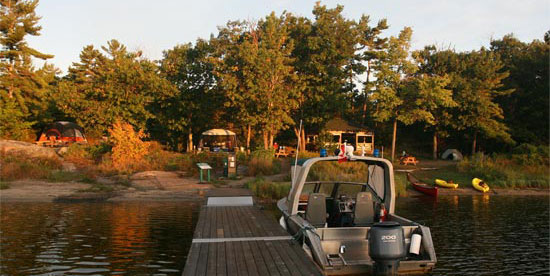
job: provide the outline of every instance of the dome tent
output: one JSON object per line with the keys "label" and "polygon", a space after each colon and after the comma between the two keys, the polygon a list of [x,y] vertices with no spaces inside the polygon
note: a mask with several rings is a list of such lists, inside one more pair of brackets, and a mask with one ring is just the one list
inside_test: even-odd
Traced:
{"label": "dome tent", "polygon": [[463,159],[463,154],[462,156],[461,152],[456,149],[447,149],[446,152],[445,150],[441,156],[442,159],[447,160],[452,160],[459,161]]}
{"label": "dome tent", "polygon": [[61,144],[77,142],[82,142],[86,143],[87,140],[84,134],[84,130],[82,127],[75,123],[64,121],[59,121],[50,125],[40,136],[37,143],[43,143],[50,142],[53,144]]}

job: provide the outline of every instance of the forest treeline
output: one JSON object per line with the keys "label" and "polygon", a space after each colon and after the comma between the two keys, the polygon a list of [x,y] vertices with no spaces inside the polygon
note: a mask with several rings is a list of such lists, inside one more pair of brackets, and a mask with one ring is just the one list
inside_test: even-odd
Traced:
{"label": "forest treeline", "polygon": [[[272,145],[275,137],[291,134],[304,140],[306,134],[319,131],[329,119],[340,116],[357,125],[362,125],[381,133],[389,129],[388,143],[394,150],[398,127],[416,126],[400,136],[413,136],[420,131],[430,134],[434,157],[439,150],[438,144],[453,136],[469,142],[471,151],[475,152],[480,139],[489,143],[498,143],[501,151],[518,143],[547,144],[549,139],[549,66],[550,32],[541,35],[545,39],[522,42],[511,34],[490,41],[490,47],[464,52],[429,45],[420,50],[411,50],[412,28],[404,27],[396,37],[383,35],[390,25],[386,20],[372,22],[367,14],[356,20],[344,17],[342,5],[330,8],[318,3],[313,8],[313,18],[308,18],[285,12],[279,15],[272,13],[256,21],[230,21],[208,38],[176,46],[164,52],[161,60],[153,61],[143,57],[141,51],[129,51],[120,41],[112,40],[100,47],[89,45],[82,49],[79,61],[75,61],[63,76],[50,62],[37,68],[32,61],[36,59],[47,60],[54,57],[28,45],[26,37],[40,35],[39,16],[34,12],[39,1],[1,0],[0,27],[2,49],[0,56],[0,137],[14,139],[32,139],[49,123],[60,120],[75,121],[86,129],[88,136],[103,136],[118,119],[146,132],[150,139],[162,142],[174,150],[190,150],[202,131],[211,128],[229,128],[238,132],[245,147]],[[300,119],[304,127],[299,131]]]}

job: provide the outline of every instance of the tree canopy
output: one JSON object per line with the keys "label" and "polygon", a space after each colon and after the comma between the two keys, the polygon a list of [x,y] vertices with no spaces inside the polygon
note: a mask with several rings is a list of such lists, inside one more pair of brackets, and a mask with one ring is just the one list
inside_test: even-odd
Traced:
{"label": "tree canopy", "polygon": [[[40,35],[39,17],[35,11],[39,1],[19,0],[0,0],[0,138],[24,139],[50,122],[60,120],[72,120],[82,125],[90,136],[104,136],[117,120],[147,134],[148,139],[160,141],[175,150],[192,150],[200,133],[209,128],[230,128],[245,138],[247,147],[262,146],[268,149],[277,137],[286,137],[287,142],[297,137],[301,142],[298,146],[305,148],[306,134],[320,133],[330,118],[342,117],[354,124],[372,128],[384,145],[391,133],[392,158],[397,147],[397,129],[412,129],[411,133],[401,133],[400,137],[429,133],[435,159],[442,143],[454,136],[467,142],[474,153],[480,144],[494,144],[501,151],[515,143],[547,143],[549,138],[549,79],[550,31],[543,35],[544,40],[520,41],[511,34],[489,42],[491,47],[462,51],[439,48],[429,45],[417,51],[411,51],[412,28],[406,27],[396,36],[384,35],[389,23],[384,19],[372,24],[368,15],[362,15],[358,20],[347,18],[341,5],[331,8],[316,2],[309,17],[284,12],[278,15],[273,13],[257,20],[231,21],[208,38],[178,45],[165,51],[161,60],[153,61],[144,57],[140,51],[130,51],[120,42],[114,39],[99,48],[90,44],[82,49],[79,61],[73,63],[64,75],[48,62],[39,69],[32,64],[37,59],[47,60],[53,57],[27,45],[27,37]],[[301,132],[298,127],[301,120],[304,124]]]}

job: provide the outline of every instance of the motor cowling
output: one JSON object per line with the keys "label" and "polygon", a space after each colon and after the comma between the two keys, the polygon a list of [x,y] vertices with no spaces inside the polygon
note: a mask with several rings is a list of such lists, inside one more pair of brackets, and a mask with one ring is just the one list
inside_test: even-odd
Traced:
{"label": "motor cowling", "polygon": [[377,223],[372,226],[368,234],[369,248],[369,255],[374,262],[373,271],[373,275],[393,275],[397,274],[399,263],[406,255],[405,246],[404,234],[402,226],[398,222],[390,221]]}

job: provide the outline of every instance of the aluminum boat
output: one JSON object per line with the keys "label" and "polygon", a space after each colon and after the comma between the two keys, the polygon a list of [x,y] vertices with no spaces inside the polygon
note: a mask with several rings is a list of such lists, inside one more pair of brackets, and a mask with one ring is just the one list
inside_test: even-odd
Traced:
{"label": "aluminum boat", "polygon": [[[291,169],[292,187],[288,196],[278,201],[277,206],[283,214],[280,221],[281,225],[300,242],[306,252],[326,275],[366,274],[383,275],[419,274],[430,272],[436,264],[436,256],[429,228],[395,214],[395,191],[393,166],[387,159],[357,156],[349,156],[345,165],[349,167],[350,163],[359,163],[366,171],[361,174],[364,181],[350,181],[349,170],[337,175],[332,174],[329,181],[307,177],[312,171],[312,166],[327,162],[333,162],[330,166],[339,166],[342,159],[336,156],[312,158],[301,160]],[[336,180],[340,175],[343,180]]]}

